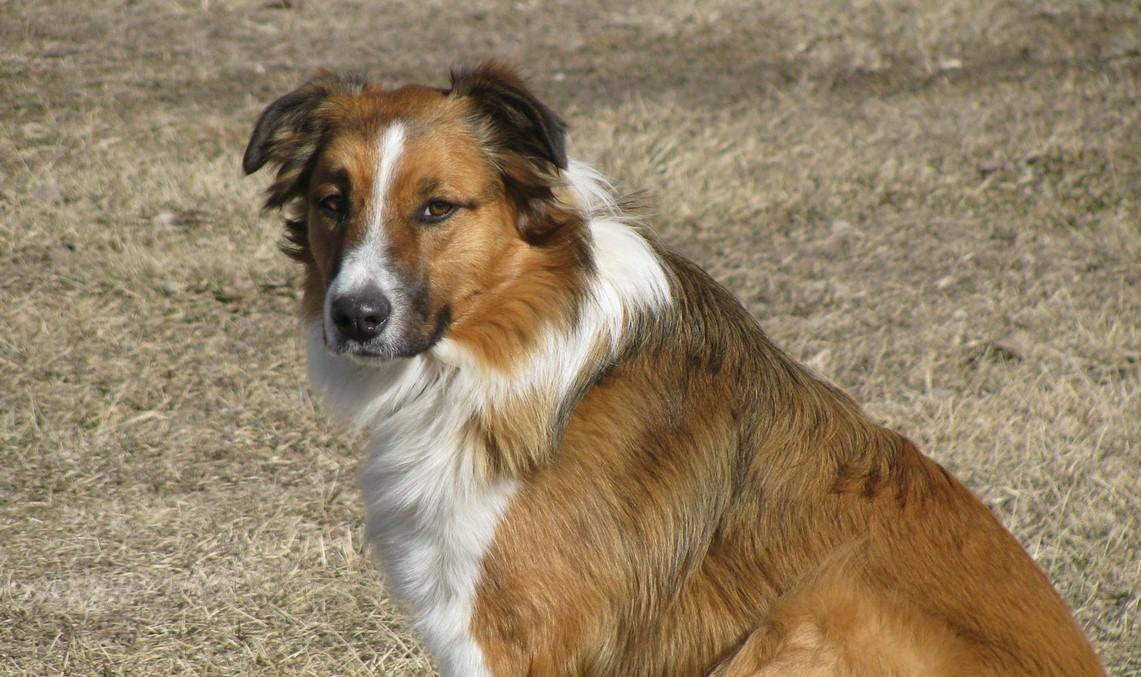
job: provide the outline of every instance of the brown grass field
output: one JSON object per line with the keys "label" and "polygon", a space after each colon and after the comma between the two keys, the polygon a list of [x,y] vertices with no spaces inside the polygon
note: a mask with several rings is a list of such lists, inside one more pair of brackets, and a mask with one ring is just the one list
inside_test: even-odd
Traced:
{"label": "brown grass field", "polygon": [[242,177],[239,158],[257,112],[320,66],[363,71],[386,83],[446,83],[447,68],[497,54],[522,65],[535,87],[572,125],[572,155],[594,163],[624,191],[639,191],[646,217],[664,240],[701,263],[740,297],[780,345],[856,395],[874,416],[910,436],[982,496],[1054,580],[1114,675],[1141,674],[1141,10],[1135,2],[969,0],[631,3],[480,0],[438,2],[146,0],[85,2],[0,0],[0,674],[425,674],[431,666],[389,601],[361,543],[362,513],[357,478],[362,442],[332,427],[307,392],[294,316],[299,271],[275,250],[280,221],[257,208],[267,177]]}

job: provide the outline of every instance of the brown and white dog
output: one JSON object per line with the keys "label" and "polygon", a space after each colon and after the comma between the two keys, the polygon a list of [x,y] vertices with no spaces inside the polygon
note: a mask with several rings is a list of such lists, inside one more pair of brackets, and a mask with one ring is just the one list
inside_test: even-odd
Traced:
{"label": "brown and white dog", "polygon": [[869,420],[852,400],[781,353],[727,290],[620,216],[601,176],[566,157],[563,124],[507,67],[493,62],[453,75],[450,89],[410,86],[392,90],[323,72],[268,107],[259,118],[242,163],[248,174],[268,164],[278,169],[266,205],[288,209],[286,252],[305,266],[302,318],[309,335],[309,377],[333,408],[372,433],[363,479],[370,535],[394,597],[404,605],[444,675],[1097,675],[1103,669],[1062,601],[1019,544],[968,490],[902,436]]}

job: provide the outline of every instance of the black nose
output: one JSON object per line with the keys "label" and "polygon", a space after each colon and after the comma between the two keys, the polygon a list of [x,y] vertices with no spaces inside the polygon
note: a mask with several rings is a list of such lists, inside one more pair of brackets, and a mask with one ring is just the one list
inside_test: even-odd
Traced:
{"label": "black nose", "polygon": [[332,321],[340,333],[347,338],[362,342],[372,339],[380,334],[391,312],[391,306],[386,297],[377,289],[366,289],[366,290],[343,295],[333,300],[331,308]]}

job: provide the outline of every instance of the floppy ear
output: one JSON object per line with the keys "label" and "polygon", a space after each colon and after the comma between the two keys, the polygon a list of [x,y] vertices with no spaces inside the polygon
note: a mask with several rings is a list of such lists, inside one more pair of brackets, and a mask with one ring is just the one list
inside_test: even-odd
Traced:
{"label": "floppy ear", "polygon": [[554,188],[562,183],[559,171],[567,168],[564,122],[525,87],[520,77],[508,66],[496,60],[489,60],[472,69],[452,72],[450,96],[468,97],[472,103],[473,123],[492,153],[493,159],[502,175],[508,195],[518,210],[517,230],[529,242],[539,245],[569,221],[581,218],[575,210],[560,202],[554,193]]}
{"label": "floppy ear", "polygon": [[[277,169],[275,180],[267,189],[264,207],[268,209],[283,206],[301,194],[310,163],[326,132],[327,123],[321,112],[322,105],[335,95],[348,95],[358,93],[363,87],[363,80],[335,75],[322,69],[315,74],[301,87],[283,96],[267,107],[259,116],[243,156],[242,167],[247,175],[257,171],[267,164],[275,165]],[[300,261],[309,260],[307,230],[304,215],[295,214],[286,218],[286,241],[280,246],[286,254]]]}
{"label": "floppy ear", "polygon": [[[338,76],[328,71],[322,70],[314,74],[305,84],[275,101],[260,114],[244,154],[242,164],[245,174],[251,174],[270,162],[279,166],[279,173],[276,183],[281,183],[285,172],[300,171],[314,153],[325,130],[319,108],[331,97],[337,95],[349,95],[357,93],[363,88],[363,81],[353,77]],[[267,207],[280,205],[267,203]]]}

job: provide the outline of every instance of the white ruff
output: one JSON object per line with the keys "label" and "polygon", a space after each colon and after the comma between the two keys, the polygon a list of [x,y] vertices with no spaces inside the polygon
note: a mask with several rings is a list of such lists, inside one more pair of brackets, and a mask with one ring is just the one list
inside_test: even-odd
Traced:
{"label": "white ruff", "polygon": [[494,411],[508,398],[532,396],[557,406],[579,379],[596,345],[607,345],[612,356],[622,345],[623,328],[635,313],[658,311],[670,302],[669,280],[646,240],[618,218],[605,181],[593,170],[573,161],[567,172],[570,184],[584,210],[593,215],[590,221],[597,270],[575,329],[569,333],[549,329],[525,363],[510,375],[483,370],[463,347],[447,338],[425,354],[369,367],[326,352],[319,320],[309,327],[309,377],[334,412],[372,433],[368,461],[362,473],[369,539],[375,548],[394,598],[405,606],[444,675],[488,675],[469,626],[484,553],[491,544],[497,524],[518,487],[515,481],[484,482],[477,478],[476,461],[483,452],[479,440],[463,434],[463,425],[479,412]]}

